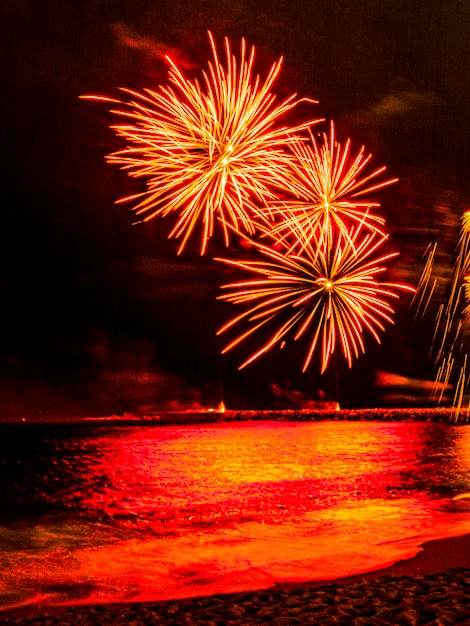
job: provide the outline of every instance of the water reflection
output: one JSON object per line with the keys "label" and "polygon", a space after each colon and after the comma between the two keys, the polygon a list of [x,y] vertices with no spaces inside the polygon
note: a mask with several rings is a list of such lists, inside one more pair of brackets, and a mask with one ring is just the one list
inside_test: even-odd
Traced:
{"label": "water reflection", "polygon": [[424,540],[470,532],[470,508],[467,501],[452,498],[470,490],[470,429],[442,423],[291,423],[244,422],[240,423],[175,427],[115,427],[40,431],[34,440],[0,449],[2,468],[12,481],[8,496],[15,525],[0,525],[0,555],[3,565],[0,586],[4,605],[41,598],[53,603],[83,596],[83,601],[115,601],[126,598],[155,599],[264,587],[276,581],[326,579],[372,569],[411,555]]}
{"label": "water reflection", "polygon": [[445,424],[390,424],[360,423],[347,425],[332,422],[323,424],[272,424],[260,423],[154,429],[125,429],[111,437],[107,435],[94,441],[92,458],[82,455],[74,471],[82,487],[72,495],[74,505],[94,515],[101,510],[113,515],[129,515],[171,517],[185,511],[195,512],[202,507],[202,514],[207,515],[209,506],[215,514],[234,501],[237,505],[236,516],[241,506],[248,514],[267,513],[271,522],[330,506],[340,501],[387,499],[419,492],[421,496],[454,495],[468,488],[470,467],[465,446],[469,444],[465,429],[453,428]]}

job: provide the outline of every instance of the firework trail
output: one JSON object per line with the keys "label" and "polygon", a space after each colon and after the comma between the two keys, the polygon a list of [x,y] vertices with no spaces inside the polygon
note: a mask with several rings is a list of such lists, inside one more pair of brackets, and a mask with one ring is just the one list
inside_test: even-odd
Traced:
{"label": "firework trail", "polygon": [[430,285],[436,255],[437,243],[435,242],[429,245],[424,255],[426,259],[424,267],[414,295],[410,303],[410,307],[416,307],[415,310],[414,320],[416,323],[419,313],[422,320],[430,303],[432,297],[437,287],[437,279],[433,279],[431,286]]}
{"label": "firework trail", "polygon": [[387,236],[369,229],[361,222],[350,228],[347,234],[338,229],[332,235],[333,242],[317,230],[304,229],[301,222],[291,226],[291,236],[298,239],[300,254],[295,253],[286,238],[280,238],[267,227],[259,227],[267,244],[257,240],[250,241],[262,260],[241,260],[217,259],[228,265],[247,271],[256,277],[221,287],[227,292],[218,297],[231,303],[248,306],[245,311],[227,323],[218,331],[219,335],[244,322],[249,328],[227,345],[223,352],[227,352],[264,327],[275,327],[272,336],[241,365],[241,369],[278,344],[282,345],[289,334],[296,340],[308,334],[310,339],[302,371],[307,369],[316,350],[321,350],[321,373],[325,371],[338,342],[349,367],[365,348],[363,336],[366,330],[380,343],[379,331],[383,331],[385,322],[392,323],[393,310],[388,301],[397,298],[396,290],[415,291],[409,286],[379,282],[378,276],[386,270],[385,263],[398,255],[394,252],[376,256],[377,251],[387,241]]}
{"label": "firework trail", "polygon": [[466,211],[462,217],[462,221],[459,256],[461,260],[459,264],[460,274],[462,278],[465,306],[463,313],[464,318],[468,318],[470,314],[470,211]]}
{"label": "firework trail", "polygon": [[443,359],[439,367],[430,396],[431,399],[437,399],[437,403],[440,404],[447,389],[452,386],[450,380],[454,365],[454,359],[452,355],[449,355]]}
{"label": "firework trail", "polygon": [[[450,292],[445,305],[439,308],[438,318],[436,320],[436,328],[442,324],[442,328],[440,332],[440,343],[437,349],[435,360],[437,364],[443,357],[446,350],[452,353],[459,337],[462,324],[462,304],[466,291],[467,276],[470,266],[470,213],[466,212],[462,217],[461,224],[461,232],[458,246],[456,259],[452,270],[452,274]],[[451,346],[449,347],[449,337]],[[465,308],[463,312],[465,315]]]}
{"label": "firework trail", "polygon": [[146,190],[142,193],[119,200],[135,202],[134,210],[146,221],[158,216],[177,215],[176,221],[169,236],[181,239],[178,254],[182,251],[197,225],[202,228],[200,251],[203,255],[214,230],[214,224],[218,217],[228,245],[230,225],[240,232],[254,233],[253,216],[264,210],[268,202],[277,199],[276,188],[289,186],[286,178],[293,155],[285,148],[300,138],[302,131],[321,120],[313,119],[296,126],[279,125],[280,119],[303,101],[315,102],[293,94],[278,104],[272,89],[281,69],[282,57],[272,65],[264,81],[254,73],[255,47],[248,48],[242,39],[238,61],[232,52],[229,40],[225,38],[225,63],[220,59],[213,36],[209,33],[212,57],[200,80],[187,78],[169,57],[168,85],[140,92],[123,89],[127,101],[90,96],[84,98],[103,100],[120,106],[111,112],[124,121],[114,126],[115,133],[127,141],[126,147],[108,156],[108,161],[122,167],[130,176],[146,178]]}
{"label": "firework trail", "polygon": [[[456,386],[450,419],[457,421],[461,410],[464,397],[464,393],[466,389],[468,383],[467,368],[467,354],[465,354],[464,359],[459,375]],[[468,411],[467,413],[467,421],[468,419]]]}
{"label": "firework trail", "polygon": [[457,255],[453,270],[452,282],[450,295],[447,302],[446,312],[451,318],[454,313],[461,296],[463,285],[470,268],[470,212],[466,211],[463,215],[461,221],[461,232],[458,247]]}
{"label": "firework trail", "polygon": [[[464,323],[470,312],[469,298],[470,294],[470,283],[469,279],[470,263],[470,211],[463,214],[461,221],[461,232],[458,244],[456,257],[452,270],[449,295],[446,300],[440,304],[436,317],[434,333],[431,346],[431,356],[435,349],[434,363],[437,368],[435,380],[435,388],[431,397],[437,398],[439,404],[442,399],[442,391],[439,395],[440,384],[449,384],[454,373],[457,377],[453,405],[455,412],[455,419],[457,419],[461,410],[464,396],[469,381],[468,364],[468,356],[463,335]],[[428,262],[422,276],[423,284],[429,280],[431,269],[427,270]],[[428,260],[434,256],[436,245],[435,243]]]}
{"label": "firework trail", "polygon": [[373,212],[381,205],[369,196],[379,190],[396,182],[397,178],[379,180],[386,168],[382,167],[367,173],[372,155],[366,154],[364,146],[355,155],[351,154],[351,143],[349,139],[342,145],[337,141],[333,122],[331,122],[329,134],[323,132],[317,140],[309,129],[310,142],[294,141],[290,147],[294,157],[292,164],[292,174],[289,178],[289,187],[290,199],[275,203],[281,214],[281,221],[275,228],[280,235],[286,229],[289,234],[291,223],[298,224],[309,233],[320,233],[320,244],[324,236],[331,242],[334,230],[338,229],[347,237],[351,226],[359,222],[383,236],[384,219]]}

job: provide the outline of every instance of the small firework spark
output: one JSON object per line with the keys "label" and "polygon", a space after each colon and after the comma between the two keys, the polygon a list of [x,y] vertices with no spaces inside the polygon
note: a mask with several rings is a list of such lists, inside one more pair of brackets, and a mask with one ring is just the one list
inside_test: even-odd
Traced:
{"label": "small firework spark", "polygon": [[300,222],[292,226],[291,236],[298,238],[300,254],[295,253],[286,239],[280,239],[267,227],[259,227],[271,245],[255,240],[251,242],[261,256],[261,260],[241,260],[217,259],[222,262],[255,275],[252,279],[222,286],[227,292],[218,297],[234,304],[245,305],[249,308],[223,326],[217,333],[222,334],[245,321],[249,328],[227,345],[223,352],[227,352],[263,327],[275,328],[269,340],[241,365],[241,369],[275,346],[282,345],[287,335],[293,335],[295,341],[309,333],[309,344],[302,371],[309,367],[313,354],[321,346],[321,373],[325,371],[338,342],[349,366],[365,349],[363,335],[366,330],[380,343],[379,332],[384,330],[384,322],[393,323],[392,316],[394,312],[388,301],[399,297],[395,291],[402,290],[410,292],[415,290],[405,285],[379,282],[378,276],[386,270],[385,263],[398,255],[393,252],[377,256],[376,251],[387,241],[387,236],[366,228],[361,221],[346,233],[337,229],[329,240],[318,231],[304,230]]}
{"label": "small firework spark", "polygon": [[414,321],[416,322],[419,317],[422,321],[437,286],[437,279],[434,278],[431,284],[431,281],[434,263],[436,255],[437,243],[435,242],[430,244],[424,254],[424,258],[426,259],[424,267],[417,286],[416,291],[410,304],[410,308],[415,306],[415,312]]}
{"label": "small firework spark", "polygon": [[213,58],[200,81],[186,78],[175,63],[169,58],[168,85],[139,92],[123,89],[127,97],[125,102],[96,97],[121,106],[111,112],[126,121],[112,128],[128,142],[125,148],[108,156],[108,161],[120,165],[130,176],[146,178],[146,192],[119,200],[135,202],[134,210],[146,221],[158,216],[177,214],[177,220],[169,236],[182,239],[179,248],[180,253],[196,227],[202,227],[200,250],[203,255],[214,230],[214,223],[219,217],[227,245],[229,238],[228,224],[242,232],[254,234],[253,216],[265,208],[267,203],[277,198],[275,188],[287,186],[286,177],[292,157],[286,147],[300,138],[301,131],[322,120],[310,120],[297,126],[279,125],[280,119],[302,101],[315,102],[310,99],[299,99],[295,93],[277,104],[272,89],[281,69],[282,58],[272,65],[264,82],[254,72],[255,48],[248,49],[244,39],[241,43],[239,59],[233,56],[229,40],[225,38],[225,64],[220,60],[213,37],[209,34]]}
{"label": "small firework spark", "polygon": [[321,237],[333,238],[333,229],[338,229],[347,237],[350,225],[359,222],[383,235],[384,219],[372,212],[381,205],[374,199],[367,196],[398,181],[396,178],[379,180],[386,168],[381,167],[366,174],[372,155],[366,153],[363,146],[354,157],[351,153],[351,143],[349,138],[343,146],[336,140],[334,125],[331,121],[329,134],[321,133],[321,140],[317,140],[309,129],[310,142],[298,141],[292,143],[290,147],[295,158],[292,163],[292,175],[289,179],[289,190],[296,198],[277,203],[283,218],[275,229],[281,234],[291,222],[298,224],[306,231],[321,233]]}

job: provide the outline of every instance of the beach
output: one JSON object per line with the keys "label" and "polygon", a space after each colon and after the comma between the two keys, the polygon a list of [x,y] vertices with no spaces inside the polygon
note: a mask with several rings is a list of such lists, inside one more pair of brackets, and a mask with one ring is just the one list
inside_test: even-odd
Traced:
{"label": "beach", "polygon": [[470,624],[470,534],[426,542],[419,553],[411,559],[398,562],[387,568],[331,582],[317,581],[299,586],[292,584],[277,585],[264,590],[154,603],[134,603],[87,606],[36,606],[0,614],[0,623],[7,625],[34,624],[46,626],[67,625],[73,626],[147,624],[219,626],[269,624],[276,626],[311,624],[364,626],[397,625],[445,626],[455,624]]}
{"label": "beach", "polygon": [[[17,520],[4,519],[3,608],[0,612],[0,624],[58,626],[152,624],[216,626],[271,624],[424,625],[470,624],[470,556],[468,464],[469,454],[468,429],[461,425],[448,426],[449,414],[411,410],[407,420],[400,411],[384,410],[376,421],[370,412],[340,411],[335,418],[325,414],[284,412],[273,413],[225,415],[226,424],[154,427],[91,424],[84,427],[43,426],[29,430],[31,440],[10,436],[7,453],[24,450],[25,441],[35,452],[8,457],[10,468],[28,466],[28,472],[15,474],[15,489],[11,489],[9,510],[17,511]],[[35,499],[26,499],[39,492],[48,496],[38,517]],[[172,486],[168,497],[157,489],[165,481]],[[165,507],[166,515],[160,519],[152,513]],[[48,471],[41,475],[45,458]]]}

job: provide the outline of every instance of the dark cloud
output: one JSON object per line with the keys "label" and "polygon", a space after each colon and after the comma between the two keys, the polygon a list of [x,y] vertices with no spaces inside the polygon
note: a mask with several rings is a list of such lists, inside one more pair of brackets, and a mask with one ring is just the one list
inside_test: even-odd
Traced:
{"label": "dark cloud", "polygon": [[191,70],[197,67],[195,63],[189,59],[181,49],[171,46],[155,37],[140,34],[131,27],[121,22],[111,24],[111,29],[118,43],[118,45],[138,51],[143,55],[151,59],[155,58],[167,64],[169,58],[180,68],[186,70]]}

